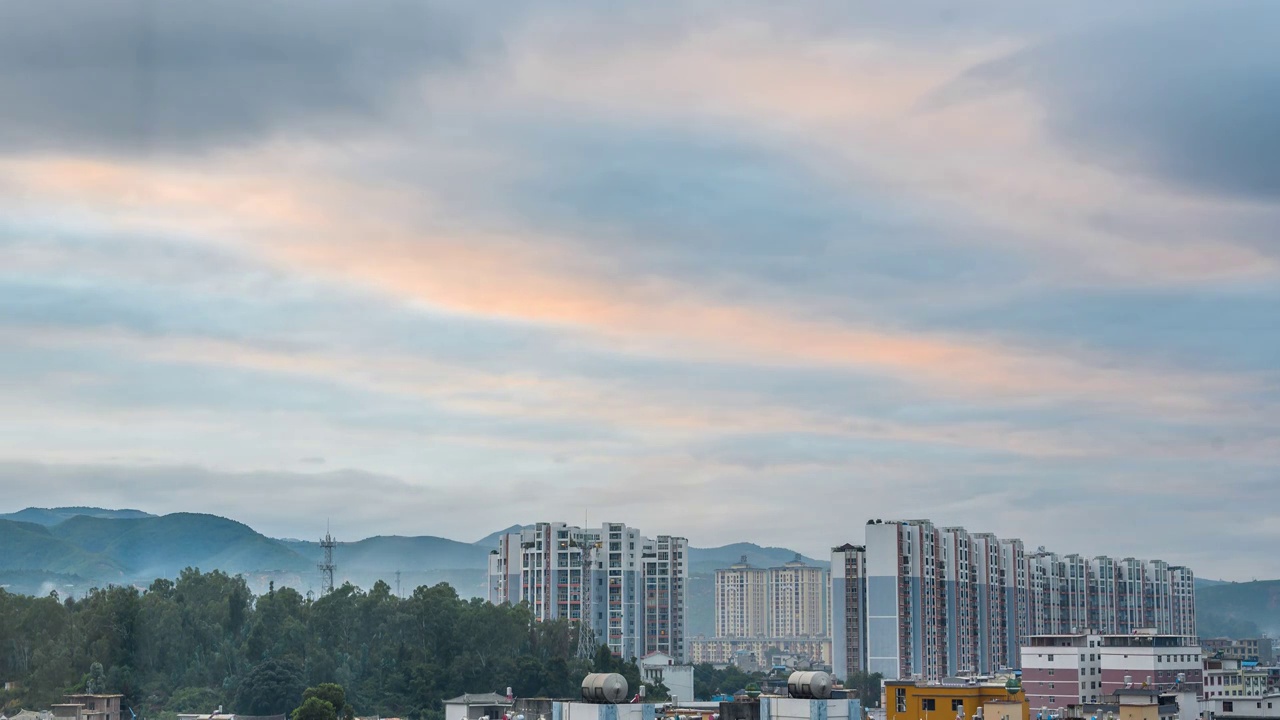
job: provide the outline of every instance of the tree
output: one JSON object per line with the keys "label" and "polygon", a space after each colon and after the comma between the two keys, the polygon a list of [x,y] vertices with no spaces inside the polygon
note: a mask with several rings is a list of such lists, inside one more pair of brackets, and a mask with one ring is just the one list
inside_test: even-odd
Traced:
{"label": "tree", "polygon": [[849,675],[846,687],[856,691],[858,696],[861,700],[864,708],[870,707],[874,708],[880,706],[880,702],[883,677],[881,673],[868,673],[864,671],[855,671]]}
{"label": "tree", "polygon": [[179,688],[170,697],[165,709],[177,713],[195,713],[200,714],[211,713],[222,704],[222,694],[212,688],[193,687]]}
{"label": "tree", "polygon": [[719,670],[709,663],[704,663],[695,666],[694,675],[694,690],[696,698],[706,700],[717,694],[732,694],[744,689],[750,683],[757,682],[764,677],[763,673],[746,673],[736,666],[731,665]]}
{"label": "tree", "polygon": [[237,689],[234,706],[238,713],[249,715],[273,715],[286,713],[306,688],[301,669],[293,662],[270,659],[259,664],[250,671]]}
{"label": "tree", "polygon": [[[646,691],[646,700],[651,702],[658,701],[665,701],[671,699],[669,688],[663,682],[659,682],[655,684],[645,683]],[[685,698],[684,700],[693,700],[693,698]]]}
{"label": "tree", "polygon": [[310,697],[294,710],[290,716],[291,720],[337,720],[337,714],[334,707],[328,702],[317,697]]}
{"label": "tree", "polygon": [[107,692],[106,681],[103,666],[100,662],[95,662],[91,665],[89,673],[85,676],[84,683],[85,692],[91,694]]}
{"label": "tree", "polygon": [[305,690],[302,695],[303,705],[312,698],[317,698],[329,704],[338,716],[346,718],[354,717],[354,712],[351,706],[347,703],[345,690],[342,686],[335,683],[322,683]]}
{"label": "tree", "polygon": [[[294,590],[278,586],[255,598],[242,577],[187,568],[175,579],[158,579],[142,592],[129,585],[89,590],[78,597],[26,596],[0,589],[0,677],[17,681],[23,688],[5,699],[13,707],[43,706],[58,701],[66,691],[87,685],[123,694],[140,716],[172,720],[178,710],[206,712],[223,703],[243,715],[277,715],[299,710],[303,720],[334,720],[353,714],[353,706],[377,715],[442,720],[443,699],[490,686],[494,678],[504,678],[521,696],[576,696],[581,679],[598,663],[600,671],[621,673],[635,693],[643,677],[635,661],[614,657],[605,646],[593,659],[576,659],[576,625],[564,620],[536,622],[527,605],[496,606],[477,599],[463,599],[447,584],[416,588],[408,598],[397,597],[384,582],[366,592],[349,584],[313,601]],[[662,697],[662,687],[647,688],[649,698]]]}

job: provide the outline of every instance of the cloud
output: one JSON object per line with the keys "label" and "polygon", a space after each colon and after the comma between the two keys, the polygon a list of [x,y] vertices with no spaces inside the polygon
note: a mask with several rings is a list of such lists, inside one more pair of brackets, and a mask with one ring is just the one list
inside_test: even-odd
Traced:
{"label": "cloud", "polygon": [[88,7],[60,0],[35,4],[5,4],[0,10],[0,106],[7,108],[0,122],[0,150],[13,153],[56,149],[124,154],[197,153],[227,145],[256,143],[278,134],[328,133],[377,120],[404,84],[435,68],[460,62],[481,40],[461,17],[439,3],[390,1],[371,5],[343,0],[318,4],[290,0],[267,4],[241,0],[219,4],[130,0]]}
{"label": "cloud", "polygon": [[[1170,58],[1152,37],[1178,45],[1186,10],[1160,2],[1112,5],[1001,3],[959,9],[940,3],[594,5],[570,1],[471,9],[431,4],[220,5],[120,4],[73,14],[60,5],[0,7],[0,146],[0,453],[13,503],[122,504],[118,496],[153,498],[155,511],[212,509],[279,535],[316,535],[313,517],[351,508],[343,534],[430,533],[472,538],[499,526],[592,513],[710,544],[747,539],[818,553],[844,539],[859,540],[865,517],[928,516],[1069,551],[1163,556],[1241,575],[1268,561],[1235,550],[1275,531],[1273,519],[1236,523],[1241,505],[1266,507],[1280,455],[1273,433],[1280,405],[1274,322],[1280,261],[1271,241],[1280,212],[1268,200],[1268,170],[1233,161],[1215,169],[1193,144],[1238,126],[1234,89],[1207,87],[1219,76],[1259,89],[1244,60],[1272,58],[1254,35],[1228,49],[1198,36],[1194,57]],[[1171,65],[1129,61],[1126,33]],[[1045,525],[1045,506],[1073,521]],[[1186,534],[1187,523],[1231,531]]]}
{"label": "cloud", "polygon": [[[448,312],[587,333],[582,339],[629,353],[703,361],[846,368],[882,374],[918,383],[947,394],[982,395],[1015,403],[1062,397],[1197,412],[1209,411],[1216,401],[1202,395],[1200,387],[1231,392],[1247,390],[1237,378],[1200,376],[1192,383],[1179,374],[1126,370],[1085,354],[1055,353],[981,337],[917,332],[803,316],[786,308],[726,302],[681,283],[655,278],[627,278],[551,239],[502,231],[464,230],[420,209],[406,209],[404,197],[340,183],[235,172],[226,177],[161,168],[61,160],[11,162],[5,169],[22,177],[27,190],[100,205],[105,215],[136,229],[239,235],[241,252],[255,252],[273,264],[335,281],[350,282]],[[354,212],[356,206],[379,209],[374,215]],[[238,209],[233,219],[223,217],[227,207]]]}
{"label": "cloud", "polygon": [[1246,201],[1274,202],[1280,199],[1280,140],[1274,130],[1280,123],[1280,52],[1270,30],[1280,22],[1280,8],[1268,2],[1238,2],[1227,11],[1180,2],[1119,24],[1103,24],[1054,37],[972,71],[970,81],[1028,88],[1047,104],[1046,122],[1061,140],[1087,154],[1092,161],[1120,172],[1139,172],[1189,192],[1199,190]]}
{"label": "cloud", "polygon": [[[705,129],[751,140],[824,177],[836,192],[853,193],[870,184],[896,196],[900,205],[922,206],[951,239],[969,248],[993,247],[1037,270],[1020,278],[1021,285],[1144,285],[1217,283],[1275,278],[1280,265],[1261,239],[1273,218],[1253,218],[1249,237],[1211,231],[1231,222],[1221,201],[1138,181],[1076,151],[1053,132],[1054,117],[1070,111],[1047,105],[1037,84],[1011,82],[976,90],[967,80],[975,67],[987,67],[1057,34],[1042,27],[1020,28],[1025,37],[997,31],[945,34],[947,53],[918,39],[933,27],[915,28],[900,44],[856,32],[812,31],[774,32],[770,24],[736,17],[702,24],[696,32],[642,34],[632,43],[595,40],[556,42],[536,35],[512,40],[507,54],[517,66],[487,101],[512,114],[532,105],[564,107],[618,124]],[[1060,31],[1091,26],[1077,17]],[[1122,196],[1126,211],[1115,213],[1115,204]],[[465,102],[462,92],[442,95]]]}

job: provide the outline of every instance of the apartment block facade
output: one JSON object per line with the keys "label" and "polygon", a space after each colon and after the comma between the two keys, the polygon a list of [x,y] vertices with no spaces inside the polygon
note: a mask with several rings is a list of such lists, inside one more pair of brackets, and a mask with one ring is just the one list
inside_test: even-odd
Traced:
{"label": "apartment block facade", "polygon": [[744,556],[741,561],[727,568],[717,570],[715,576],[715,637],[731,638],[767,637],[769,633],[769,617],[770,607],[768,587],[769,572],[765,569],[750,565]]}
{"label": "apartment block facade", "polygon": [[830,622],[832,642],[832,672],[838,678],[845,680],[853,673],[865,671],[864,639],[866,634],[866,596],[865,571],[866,553],[865,546],[846,544],[832,549],[831,556]]}
{"label": "apartment block facade", "polygon": [[1200,693],[1204,690],[1203,657],[1195,636],[1164,635],[1148,630],[1117,635],[1082,633],[1032,636],[1021,653],[1023,687],[1033,707],[1060,707],[1100,703],[1120,689],[1129,688]]}
{"label": "apartment block facade", "polygon": [[[1001,539],[987,533],[971,533],[960,527],[937,527],[927,520],[872,521],[866,527],[866,544],[859,550],[833,550],[832,611],[833,655],[843,662],[832,665],[838,677],[860,667],[888,678],[937,680],[963,674],[984,674],[1019,665],[1021,649],[1031,636],[1084,633],[1121,635],[1149,628],[1164,635],[1195,636],[1194,574],[1188,569],[1160,561],[1059,555],[1042,548],[1029,552],[1018,539]],[[856,605],[862,615],[853,621],[847,613]],[[842,568],[839,583],[834,577],[837,564]]]}
{"label": "apartment block facade", "polygon": [[716,637],[723,638],[824,638],[828,637],[828,610],[827,605],[828,573],[825,568],[808,565],[799,556],[779,567],[759,568],[748,564],[745,557],[731,567],[717,570],[715,580]]}
{"label": "apartment block facade", "polygon": [[639,530],[620,523],[605,523],[598,528],[583,528],[559,522],[540,522],[528,529],[502,536],[489,557],[488,580],[489,601],[498,604],[527,602],[536,621],[560,619],[576,622],[584,620],[584,609],[590,607],[589,621],[598,641],[620,657],[639,658],[653,652],[662,652],[682,660],[686,657],[685,639],[688,572],[688,540],[672,536],[644,537]]}

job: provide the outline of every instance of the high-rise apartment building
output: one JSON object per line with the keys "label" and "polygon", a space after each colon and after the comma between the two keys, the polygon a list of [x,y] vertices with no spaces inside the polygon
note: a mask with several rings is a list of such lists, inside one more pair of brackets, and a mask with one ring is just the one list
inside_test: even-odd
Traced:
{"label": "high-rise apartment building", "polygon": [[718,569],[715,574],[715,607],[716,611],[715,632],[716,637],[729,638],[769,637],[769,624],[770,603],[769,594],[769,574],[767,570],[750,565],[744,555],[742,560],[728,568]]}
{"label": "high-rise apartment building", "polygon": [[643,609],[643,637],[640,658],[655,652],[663,653],[679,661],[688,659],[685,634],[688,561],[688,542],[686,538],[660,535],[653,542],[646,539],[641,557],[642,571],[640,576],[644,586]]}
{"label": "high-rise apartment building", "polygon": [[828,611],[827,607],[828,573],[824,568],[808,565],[798,556],[780,567],[758,568],[747,563],[745,556],[739,563],[716,571],[716,637],[721,638],[824,638],[828,637]]}
{"label": "high-rise apartment building", "polygon": [[536,621],[563,619],[575,622],[583,619],[583,608],[590,608],[589,622],[598,641],[622,658],[640,658],[652,652],[664,652],[677,659],[684,660],[688,569],[687,539],[660,535],[656,540],[643,537],[638,529],[619,523],[605,523],[599,528],[582,528],[560,523],[543,522],[517,533],[502,536],[489,558],[489,601],[496,603],[528,603]]}
{"label": "high-rise apartment building", "polygon": [[[845,545],[833,551],[832,599],[833,657],[841,662],[832,667],[839,676],[859,667],[891,679],[919,677],[930,681],[964,673],[987,673],[1019,665],[1021,648],[1029,637],[1092,632],[1103,635],[1147,631],[1180,637],[1195,636],[1194,573],[1161,561],[1060,555],[1041,548],[1029,553],[1018,539],[1000,539],[988,533],[971,533],[960,527],[938,528],[926,520],[868,522],[865,549]],[[862,615],[856,622],[847,616],[855,604]]]}
{"label": "high-rise apartment building", "polygon": [[808,565],[798,556],[782,566],[768,569],[769,628],[771,637],[827,637],[827,605],[826,598],[828,573],[825,569]]}
{"label": "high-rise apartment building", "polygon": [[909,678],[916,675],[929,679],[945,677],[948,648],[945,565],[942,561],[942,534],[926,519],[890,523],[874,522],[866,527],[867,663],[869,671],[881,673],[886,679]]}
{"label": "high-rise apartment building", "polygon": [[847,544],[832,548],[831,561],[830,622],[832,642],[832,672],[838,679],[845,680],[853,673],[866,670],[865,644],[866,601],[865,566],[866,556],[865,547]]}

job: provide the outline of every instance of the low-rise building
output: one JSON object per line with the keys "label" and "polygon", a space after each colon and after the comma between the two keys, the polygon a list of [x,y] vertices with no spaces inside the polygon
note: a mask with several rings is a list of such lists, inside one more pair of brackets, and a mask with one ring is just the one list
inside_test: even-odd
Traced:
{"label": "low-rise building", "polygon": [[51,705],[51,710],[55,718],[70,720],[121,720],[121,700],[123,696],[119,694],[74,694],[65,696],[65,703]]}
{"label": "low-rise building", "polygon": [[[990,678],[958,679],[954,678],[938,682],[924,682],[900,680],[886,681],[884,685],[885,701],[885,720],[967,720],[979,715],[979,709],[983,718],[1003,718],[1008,716],[1010,720],[1030,720],[1030,708],[1026,695],[1011,676],[996,676]],[[996,703],[989,712],[986,708],[989,703]]]}
{"label": "low-rise building", "polygon": [[660,683],[666,687],[670,696],[681,701],[694,701],[694,669],[692,665],[677,664],[673,657],[664,653],[651,653],[640,660],[638,664],[644,681],[653,684]]}
{"label": "low-rise building", "polygon": [[690,659],[693,664],[708,663],[717,664],[739,662],[745,654],[756,667],[768,667],[775,652],[798,657],[811,666],[829,666],[831,661],[831,640],[827,638],[800,637],[796,638],[771,637],[761,638],[732,638],[699,636],[689,642]]}
{"label": "low-rise building", "polygon": [[7,715],[0,714],[0,718],[4,718],[4,720],[54,720],[53,714],[49,711],[34,711],[24,709],[13,715]]}
{"label": "low-rise building", "polygon": [[1141,631],[1125,635],[1103,635],[1090,633],[1032,636],[1021,650],[1023,684],[1032,707],[1064,707],[1103,703],[1118,690],[1135,688],[1162,691],[1186,690],[1199,693],[1203,691],[1203,663],[1201,651],[1194,637],[1156,634],[1152,631]]}
{"label": "low-rise building", "polygon": [[514,706],[512,699],[495,693],[480,693],[478,694],[465,694],[445,701],[445,720],[478,720],[482,718],[498,719]]}
{"label": "low-rise building", "polygon": [[1201,646],[1206,656],[1216,656],[1226,660],[1253,661],[1263,665],[1269,665],[1273,664],[1275,657],[1271,638],[1236,639],[1220,637],[1201,640]]}
{"label": "low-rise building", "polygon": [[[1172,695],[1163,695],[1157,691],[1146,689],[1122,688],[1115,692],[1115,715],[1121,720],[1176,720],[1180,709],[1178,704]],[[1111,714],[1110,707],[1107,713]]]}
{"label": "low-rise building", "polygon": [[1205,720],[1236,720],[1273,719],[1280,718],[1280,694],[1274,693],[1252,698],[1239,698],[1215,697],[1207,701],[1207,707],[1204,716]]}
{"label": "low-rise building", "polygon": [[859,699],[841,698],[821,699],[807,699],[787,697],[762,696],[754,701],[732,701],[720,703],[718,709],[719,720],[813,720],[817,718],[826,718],[826,720],[863,720],[864,714]]}
{"label": "low-rise building", "polygon": [[1258,666],[1255,661],[1246,661],[1230,660],[1213,657],[1205,660],[1204,679],[1204,697],[1259,697],[1275,690],[1277,678],[1276,668]]}

